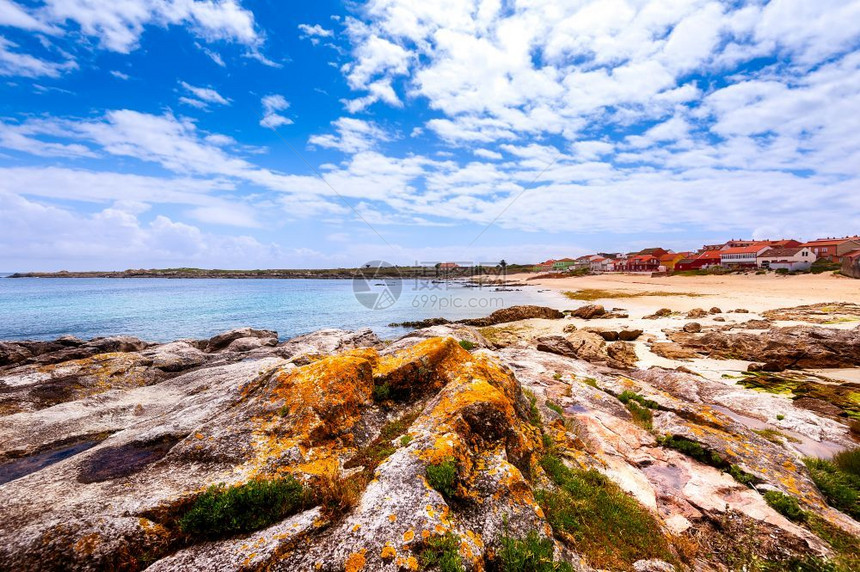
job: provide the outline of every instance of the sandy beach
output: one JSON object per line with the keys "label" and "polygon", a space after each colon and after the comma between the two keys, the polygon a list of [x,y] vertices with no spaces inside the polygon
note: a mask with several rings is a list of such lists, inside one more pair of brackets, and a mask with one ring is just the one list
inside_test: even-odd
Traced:
{"label": "sandy beach", "polygon": [[[738,275],[672,276],[652,277],[647,274],[607,274],[579,277],[529,280],[534,274],[509,275],[509,279],[544,288],[562,291],[593,289],[633,293],[652,292],[675,293],[670,295],[601,299],[595,301],[608,307],[622,307],[630,312],[631,317],[640,317],[661,308],[669,308],[675,311],[688,311],[694,308],[717,306],[726,311],[741,308],[756,312],[816,303],[843,302],[860,303],[860,281],[827,273],[815,275],[781,276],[772,274],[760,275],[750,274]],[[691,293],[697,296],[684,296]]]}

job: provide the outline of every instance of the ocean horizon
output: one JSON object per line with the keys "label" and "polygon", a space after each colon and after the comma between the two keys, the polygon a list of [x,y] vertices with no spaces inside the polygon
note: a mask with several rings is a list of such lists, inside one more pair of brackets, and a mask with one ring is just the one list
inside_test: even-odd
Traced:
{"label": "ocean horizon", "polygon": [[375,310],[362,305],[353,292],[353,281],[340,279],[290,279],[286,280],[256,279],[205,279],[17,278],[0,280],[0,340],[49,340],[68,335],[86,339],[100,336],[131,335],[148,341],[163,342],[185,338],[206,338],[224,331],[241,327],[276,330],[281,340],[325,328],[356,329],[369,327],[381,337],[388,338],[403,334],[409,328],[389,326],[394,323],[441,317],[453,320],[485,316],[501,308],[524,304],[561,307],[565,300],[561,295],[528,287],[519,290],[496,291],[495,287],[470,288],[459,282],[439,283],[399,280],[399,296],[394,303]]}

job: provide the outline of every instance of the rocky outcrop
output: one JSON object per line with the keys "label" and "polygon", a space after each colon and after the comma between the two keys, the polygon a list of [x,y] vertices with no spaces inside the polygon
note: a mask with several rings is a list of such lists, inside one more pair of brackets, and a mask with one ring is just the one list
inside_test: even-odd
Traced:
{"label": "rocky outcrop", "polygon": [[606,314],[605,308],[601,305],[585,305],[571,312],[571,317],[588,320],[601,317]]}
{"label": "rocky outcrop", "polygon": [[763,312],[762,316],[770,320],[806,322],[816,324],[839,323],[860,321],[860,304],[841,302],[830,302],[770,310]]}
{"label": "rocky outcrop", "polygon": [[[850,535],[860,534],[859,525],[827,506],[797,457],[807,446],[851,446],[848,427],[781,397],[664,369],[637,370],[635,345],[583,330],[529,339],[499,350],[477,328],[452,323],[414,332],[390,343],[381,343],[371,331],[325,330],[273,345],[274,332],[240,330],[203,341],[179,341],[44,365],[19,362],[3,371],[4,390],[18,410],[0,416],[0,570],[178,570],[391,571],[431,569],[430,556],[443,549],[467,571],[504,569],[505,546],[528,536],[580,572],[598,568],[646,570],[731,568],[737,564],[733,546],[741,529],[755,538],[753,555],[779,566],[793,558],[831,558],[835,550],[802,526],[789,521],[767,505],[759,491],[777,490],[795,497],[803,508]],[[289,479],[303,492],[289,509],[244,530],[189,528],[186,517],[211,495]],[[556,502],[565,498],[564,477],[600,491],[596,497],[584,497],[563,510],[577,511],[591,503],[616,502],[646,528],[617,529],[609,543],[626,543],[630,534],[643,537],[621,565],[604,561],[607,544],[591,548],[586,538],[598,529],[565,530]],[[32,405],[32,392],[59,379],[57,369],[77,392],[53,404]],[[723,461],[709,464],[670,447],[665,437],[692,441]],[[753,432],[744,414],[797,440],[780,444]],[[731,474],[751,476],[750,482],[738,482]],[[559,465],[575,476],[558,476]],[[276,502],[258,508],[268,514]],[[657,559],[651,546],[663,546]]]}
{"label": "rocky outcrop", "polygon": [[547,319],[560,319],[564,317],[563,313],[553,308],[530,305],[520,305],[500,309],[483,318],[465,319],[452,322],[444,318],[431,318],[422,320],[405,322],[391,324],[391,326],[398,326],[416,328],[426,328],[454,323],[477,327],[486,327],[504,323],[536,318]]}
{"label": "rocky outcrop", "polygon": [[529,305],[524,305],[520,306],[513,306],[495,311],[485,318],[461,320],[458,322],[466,325],[480,327],[492,326],[497,324],[535,318],[550,319],[560,319],[564,317],[564,314],[558,310],[546,307]]}
{"label": "rocky outcrop", "polygon": [[800,326],[784,328],[773,328],[764,333],[730,333],[722,331],[710,331],[703,334],[693,334],[685,332],[676,332],[670,335],[671,339],[688,350],[711,357],[738,359],[779,364],[783,369],[798,368],[835,368],[854,367],[860,365],[860,328],[849,330]]}

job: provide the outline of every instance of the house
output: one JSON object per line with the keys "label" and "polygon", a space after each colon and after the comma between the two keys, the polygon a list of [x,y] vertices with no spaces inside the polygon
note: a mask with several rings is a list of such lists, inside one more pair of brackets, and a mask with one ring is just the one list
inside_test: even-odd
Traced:
{"label": "house", "polygon": [[773,270],[785,269],[791,271],[808,270],[816,259],[815,254],[807,247],[772,247],[757,256],[756,260],[758,268],[765,268]]}
{"label": "house", "polygon": [[458,264],[454,262],[444,262],[439,265],[440,270],[451,270],[459,268]]}
{"label": "house", "polygon": [[703,249],[701,252],[679,261],[675,265],[674,271],[701,270],[721,265],[721,251],[714,249]]}
{"label": "house", "polygon": [[818,239],[803,244],[800,246],[809,247],[816,255],[819,259],[823,258],[835,262],[841,262],[842,256],[849,252],[860,249],[860,237],[856,236],[851,237]]}
{"label": "house", "polygon": [[660,262],[658,255],[650,254],[638,254],[627,259],[625,266],[626,271],[631,272],[657,272],[660,266]]}
{"label": "house", "polygon": [[577,262],[573,259],[569,258],[564,258],[555,261],[552,266],[552,269],[556,271],[563,271],[567,270]]}
{"label": "house", "polygon": [[660,265],[665,268],[665,270],[670,272],[674,270],[677,263],[682,260],[689,257],[691,253],[689,252],[681,252],[677,253],[668,253],[663,255],[659,257]]}
{"label": "house", "polygon": [[557,261],[554,259],[549,259],[545,261],[534,266],[532,269],[535,272],[549,272],[553,269],[553,264]]}
{"label": "house", "polygon": [[776,247],[781,247],[790,248],[799,247],[803,244],[801,242],[793,239],[781,239],[779,240],[771,241],[767,241],[771,246]]}
{"label": "house", "polygon": [[645,249],[633,254],[644,255],[651,255],[659,259],[659,257],[669,253],[669,251],[662,248],[656,247],[658,248],[649,248]]}
{"label": "house", "polygon": [[841,272],[842,274],[856,279],[860,279],[860,249],[842,254],[842,265]]}
{"label": "house", "polygon": [[750,245],[725,248],[719,252],[722,266],[729,268],[755,268],[757,265],[757,257],[763,252],[771,247],[766,243],[758,242]]}
{"label": "house", "polygon": [[593,272],[601,272],[604,270],[603,265],[608,259],[602,256],[596,255],[591,258],[589,264],[589,269]]}

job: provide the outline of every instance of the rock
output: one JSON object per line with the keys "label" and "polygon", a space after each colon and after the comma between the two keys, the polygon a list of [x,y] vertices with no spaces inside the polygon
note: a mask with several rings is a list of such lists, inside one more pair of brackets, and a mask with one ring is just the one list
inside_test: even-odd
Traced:
{"label": "rock", "polygon": [[577,331],[577,327],[573,324],[566,324],[563,329],[563,333],[571,333]]}
{"label": "rock", "polygon": [[572,317],[588,320],[600,317],[606,314],[605,308],[601,305],[586,305],[574,310],[571,314]]}
{"label": "rock", "polygon": [[622,341],[617,341],[608,345],[607,349],[607,353],[610,359],[609,365],[621,369],[634,368],[638,358],[633,345]]}
{"label": "rock", "polygon": [[274,354],[287,359],[296,360],[304,356],[315,356],[326,355],[346,350],[378,346],[382,343],[369,327],[355,331],[351,331],[336,329],[325,329],[296,337],[282,343],[275,349]]}
{"label": "rock", "polygon": [[622,330],[618,332],[619,340],[624,341],[633,341],[639,338],[642,334],[644,330],[638,329],[631,330]]}
{"label": "rock", "polygon": [[715,322],[726,322],[726,319],[722,317],[716,317],[712,319]]}
{"label": "rock", "polygon": [[704,309],[700,308],[696,308],[686,313],[686,318],[691,319],[698,319],[706,317],[709,314]]}
{"label": "rock", "polygon": [[701,357],[698,353],[679,344],[670,342],[656,342],[651,345],[650,350],[655,354],[667,359],[676,360],[686,360]]}
{"label": "rock", "polygon": [[[113,388],[0,418],[0,478],[12,475],[0,488],[0,569],[19,570],[254,570],[416,570],[432,536],[455,534],[464,570],[496,570],[503,536],[523,537],[532,531],[549,540],[554,556],[585,572],[595,554],[574,552],[578,546],[551,528],[535,492],[551,486],[540,460],[550,451],[572,469],[593,469],[625,492],[673,543],[682,534],[722,548],[700,552],[695,565],[703,569],[729,569],[728,546],[747,533],[754,555],[773,560],[828,554],[827,546],[810,532],[776,513],[757,491],[735,481],[725,470],[709,466],[657,442],[655,434],[690,438],[757,479],[763,488],[795,496],[803,509],[852,535],[860,534],[860,525],[828,507],[798,460],[800,443],[771,444],[723,410],[773,422],[780,412],[779,428],[810,440],[852,446],[846,425],[799,406],[823,407],[828,404],[807,403],[665,369],[612,371],[601,364],[630,368],[635,362],[635,345],[581,330],[537,339],[541,351],[526,345],[466,352],[458,342],[468,336],[481,343],[481,332],[461,324],[450,324],[417,331],[386,346],[368,331],[326,330],[269,347],[268,336],[239,336],[210,354],[186,340],[54,364],[21,363],[1,371],[3,395],[40,384],[56,370],[72,372],[89,391],[88,375]],[[299,479],[307,493],[305,504],[251,532],[204,535],[180,530],[178,520],[210,485],[236,486],[287,475]],[[626,390],[652,402],[653,432],[635,423],[629,409],[616,397]],[[623,569],[668,570],[650,554],[631,554]],[[450,489],[430,477],[429,467],[451,462]],[[226,349],[247,339],[260,340],[260,346],[242,352]],[[154,383],[124,385],[136,376]]]}
{"label": "rock", "polygon": [[536,349],[539,351],[547,352],[568,357],[577,357],[576,349],[574,347],[565,337],[556,335],[544,336],[536,339]]}
{"label": "rock", "polygon": [[722,313],[722,310],[718,307],[713,307],[709,310],[709,314],[718,314]]}
{"label": "rock", "polygon": [[644,315],[644,319],[655,319],[667,317],[671,316],[672,312],[671,309],[663,308],[658,310],[653,314],[645,316]]}
{"label": "rock", "polygon": [[790,369],[847,368],[860,366],[860,328],[849,330],[802,326],[775,328],[763,333],[732,333],[721,331],[713,331],[698,335],[681,332],[672,333],[669,337],[686,348],[711,357],[737,359],[758,362],[773,362]]}
{"label": "rock", "polygon": [[209,339],[207,343],[204,351],[210,353],[223,350],[229,346],[235,341],[244,338],[251,338],[263,340],[266,345],[276,345],[278,336],[276,332],[268,330],[258,330],[250,328],[241,328],[219,334]]}
{"label": "rock", "polygon": [[562,319],[565,315],[560,311],[552,308],[530,305],[521,305],[502,309],[495,311],[488,316],[484,318],[460,320],[458,323],[472,326],[481,327],[491,326],[496,324],[537,318],[548,319]]}
{"label": "rock", "polygon": [[762,371],[765,372],[780,372],[786,369],[784,365],[776,362],[767,362],[763,364],[758,364],[752,363],[747,367],[747,371],[752,372]]}
{"label": "rock", "polygon": [[602,337],[606,341],[617,341],[619,338],[619,334],[617,331],[589,329],[588,331],[594,332]]}
{"label": "rock", "polygon": [[741,308],[731,311],[734,313],[749,313],[749,310]]}
{"label": "rock", "polygon": [[690,333],[698,333],[702,331],[702,327],[700,323],[696,322],[689,322],[683,326],[683,331]]}
{"label": "rock", "polygon": [[639,560],[633,564],[633,570],[636,572],[675,572],[675,567],[667,562],[657,559],[649,559],[647,560]]}
{"label": "rock", "polygon": [[747,329],[757,329],[766,330],[771,327],[771,323],[766,320],[760,320],[754,319],[738,324],[736,327]]}

